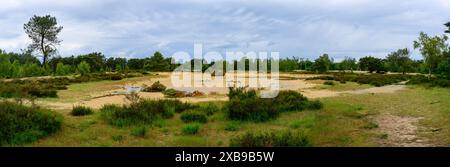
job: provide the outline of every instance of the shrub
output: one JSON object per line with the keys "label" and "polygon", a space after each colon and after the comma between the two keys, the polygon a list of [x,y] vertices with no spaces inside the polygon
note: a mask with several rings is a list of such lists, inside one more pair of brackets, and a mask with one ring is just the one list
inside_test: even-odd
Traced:
{"label": "shrub", "polygon": [[48,83],[42,83],[38,81],[22,80],[14,80],[12,81],[0,82],[0,96],[8,98],[15,97],[57,97],[57,92],[55,89],[56,86],[52,84]]}
{"label": "shrub", "polygon": [[110,78],[112,80],[121,80],[124,78],[119,74],[115,74],[117,75],[111,75]]}
{"label": "shrub", "polygon": [[307,109],[314,110],[318,110],[323,108],[323,103],[317,100],[315,101],[309,101],[306,106]]}
{"label": "shrub", "polygon": [[192,124],[188,124],[184,126],[183,126],[182,130],[183,134],[189,135],[193,135],[198,133],[200,129],[200,124],[196,123],[190,123]]}
{"label": "shrub", "polygon": [[419,75],[412,77],[407,84],[412,85],[422,85],[430,87],[441,87],[446,88],[450,87],[450,80],[448,80],[446,79],[433,77],[429,79],[428,77],[420,75]]}
{"label": "shrub", "polygon": [[101,117],[105,120],[111,125],[120,127],[132,125],[149,124],[161,118],[168,118],[172,117],[174,112],[180,112],[196,107],[187,103],[183,103],[178,100],[142,100],[129,106],[123,105],[125,106],[108,105],[104,106],[100,109],[101,113]]}
{"label": "shrub", "polygon": [[336,84],[332,81],[326,81],[325,80],[324,85],[328,85],[332,86]]}
{"label": "shrub", "polygon": [[61,76],[70,74],[71,73],[70,68],[70,66],[69,65],[65,65],[61,62],[60,62],[56,64],[58,65],[57,66],[55,71],[55,75]]}
{"label": "shrub", "polygon": [[233,120],[248,120],[260,122],[265,121],[276,118],[279,113],[275,107],[272,99],[264,99],[258,97],[255,90],[247,90],[244,88],[230,88],[228,96],[230,100],[226,104],[227,109],[226,113],[229,118]]}
{"label": "shrub", "polygon": [[330,80],[340,81],[338,82],[342,83],[346,83],[348,81],[355,82],[361,84],[370,84],[376,86],[382,86],[397,83],[399,82],[408,80],[411,76],[407,75],[395,74],[396,75],[378,74],[372,74],[368,75],[364,74],[346,74],[338,73],[340,74],[335,74],[332,76],[322,76],[310,78],[306,79],[309,80],[313,80],[317,79],[324,80],[328,80],[328,81],[323,84],[332,85],[333,85]]}
{"label": "shrub", "polygon": [[318,109],[322,108],[322,104],[318,101],[312,102],[308,101],[308,99],[301,94],[297,92],[293,91],[280,91],[277,97],[270,99],[259,98],[254,90],[247,90],[240,88],[230,88],[230,92],[228,95],[230,99],[226,104],[227,109],[226,113],[229,118],[233,120],[248,120],[260,122],[265,121],[276,118],[280,112],[295,111],[300,111],[306,109]]}
{"label": "shrub", "polygon": [[78,64],[77,68],[77,72],[82,75],[86,75],[86,74],[90,73],[90,66],[87,62],[83,61],[79,64]]}
{"label": "shrub", "polygon": [[210,116],[217,112],[218,111],[222,110],[216,105],[209,103],[204,106],[200,106],[198,109],[198,110],[203,112],[204,113],[208,116]]}
{"label": "shrub", "polygon": [[133,129],[132,128],[131,134],[132,136],[139,137],[145,137],[147,129],[145,128],[147,127],[138,127]]}
{"label": "shrub", "polygon": [[205,123],[207,122],[207,118],[206,114],[203,113],[198,111],[190,111],[182,113],[180,118],[183,122],[188,123],[192,122]]}
{"label": "shrub", "polygon": [[162,92],[165,96],[165,97],[170,98],[183,97],[185,96],[185,92],[178,91],[174,89],[168,89]]}
{"label": "shrub", "polygon": [[14,145],[28,143],[33,142],[43,137],[47,136],[61,129],[62,122],[62,116],[60,115],[45,109],[33,108],[10,102],[0,102],[0,145]]}
{"label": "shrub", "polygon": [[27,93],[30,95],[36,97],[53,97],[53,98],[57,97],[57,91],[55,90],[47,90],[43,89],[45,90],[32,90]]}
{"label": "shrub", "polygon": [[237,122],[231,122],[227,123],[224,129],[227,131],[237,131],[241,128],[239,123]]}
{"label": "shrub", "polygon": [[295,91],[289,90],[287,91],[280,91],[277,97],[274,98],[275,103],[277,106],[278,110],[282,111],[286,111],[303,110],[307,108],[308,99],[302,95],[302,94]]}
{"label": "shrub", "polygon": [[280,112],[276,109],[275,105],[271,99],[261,99],[258,97],[253,97],[251,98],[247,98],[241,99],[237,98],[233,98],[227,102],[227,111],[226,113],[228,117],[233,120],[247,120],[259,122],[267,121],[273,119],[277,118]]}
{"label": "shrub", "polygon": [[83,116],[92,114],[93,112],[91,108],[82,106],[76,106],[75,108],[74,106],[71,112],[71,115],[74,116]]}
{"label": "shrub", "polygon": [[149,87],[145,86],[144,87],[143,91],[146,92],[162,92],[166,90],[166,86],[162,84],[158,81],[154,83]]}
{"label": "shrub", "polygon": [[235,147],[307,147],[312,146],[310,141],[304,134],[299,132],[285,131],[274,131],[272,132],[248,132],[242,135],[233,137],[230,140],[230,146]]}

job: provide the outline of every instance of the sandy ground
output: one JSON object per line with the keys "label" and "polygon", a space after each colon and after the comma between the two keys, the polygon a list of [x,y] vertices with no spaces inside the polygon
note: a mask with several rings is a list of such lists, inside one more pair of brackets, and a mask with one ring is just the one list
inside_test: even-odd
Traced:
{"label": "sandy ground", "polygon": [[420,130],[417,125],[421,118],[407,117],[401,117],[389,114],[381,114],[383,115],[378,115],[375,119],[379,125],[378,131],[383,134],[387,134],[387,138],[385,140],[381,140],[381,144],[386,146],[405,147],[427,147],[432,146],[428,142],[428,140],[424,138],[418,136],[416,132]]}
{"label": "sandy ground", "polygon": [[[404,89],[405,89],[405,85],[392,85],[359,90],[343,91],[334,91],[323,89],[312,89],[320,84],[317,83],[305,81],[306,78],[318,76],[316,75],[302,74],[293,74],[283,73],[278,75],[280,90],[292,90],[300,92],[309,98],[315,98],[334,97],[343,94],[354,94],[377,93],[390,93]],[[216,87],[199,87],[193,86],[189,87],[178,87],[173,85],[170,73],[160,73],[159,76],[149,79],[133,81],[126,84],[133,86],[150,85],[157,81],[159,81],[169,88],[173,88],[184,91],[191,91],[198,90],[207,94],[203,97],[195,97],[179,98],[179,100],[193,103],[211,101],[225,101],[229,98],[225,97],[229,90],[226,86]],[[107,104],[116,104],[120,105],[128,103],[124,95],[111,95],[115,92],[124,92],[124,85],[115,85],[116,89],[111,90],[98,93],[98,92],[90,94],[90,99],[73,103],[53,102],[43,102],[38,101],[38,104],[54,109],[70,109],[74,106],[87,106],[98,109]],[[242,82],[231,82],[217,78],[207,79],[209,77],[203,78],[203,82],[214,82],[225,85],[234,84],[238,84],[238,86],[247,86],[250,79],[257,76],[245,74],[237,74],[231,77],[237,77],[237,80],[242,80]],[[141,92],[137,94],[142,98],[147,99],[161,99],[165,97],[162,93],[153,93]],[[201,83],[202,79],[201,80],[191,80],[191,83],[197,82]]]}

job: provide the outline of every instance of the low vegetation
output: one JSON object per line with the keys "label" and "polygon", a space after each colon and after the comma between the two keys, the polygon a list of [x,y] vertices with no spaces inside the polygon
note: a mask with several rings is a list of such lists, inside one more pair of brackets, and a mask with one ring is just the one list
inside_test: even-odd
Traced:
{"label": "low vegetation", "polygon": [[424,76],[414,76],[416,77],[412,77],[410,81],[406,84],[415,85],[423,85],[429,87],[437,87],[450,88],[450,80],[442,78],[434,77],[429,78]]}
{"label": "low vegetation", "polygon": [[206,123],[208,120],[208,118],[206,114],[199,111],[194,110],[190,110],[192,111],[183,112],[180,117],[181,120],[186,123],[196,122],[201,123]]}
{"label": "low vegetation", "polygon": [[62,116],[53,112],[49,110],[33,107],[29,107],[14,103],[10,102],[0,102],[0,146],[7,145],[18,145],[32,142],[56,132],[61,129],[62,123]]}
{"label": "low vegetation", "polygon": [[332,80],[339,82],[355,82],[361,84],[368,84],[379,87],[380,86],[388,85],[398,83],[403,81],[407,81],[414,76],[408,75],[394,74],[390,75],[386,74],[370,74],[372,75],[364,74],[349,74],[335,73],[334,75],[330,76],[322,76],[310,78],[306,79],[309,80],[328,80],[323,84],[328,85],[334,85],[336,84]]}
{"label": "low vegetation", "polygon": [[141,127],[137,127],[133,129],[132,128],[131,134],[132,136],[139,137],[145,137],[147,130],[147,128],[143,126]]}
{"label": "low vegetation", "polygon": [[186,110],[196,107],[192,105],[187,103],[183,103],[178,100],[142,100],[133,104],[129,105],[120,106],[114,105],[106,105],[100,109],[101,117],[110,124],[114,126],[121,127],[133,125],[141,125],[150,124],[159,119],[170,118],[172,117],[174,113],[179,113]]}
{"label": "low vegetation", "polygon": [[304,134],[300,132],[286,131],[272,131],[270,132],[247,132],[243,135],[235,136],[230,139],[230,146],[235,147],[309,147],[313,145],[308,138]]}
{"label": "low vegetation", "polygon": [[194,135],[198,133],[199,133],[201,125],[198,123],[189,123],[191,124],[184,125],[182,128],[182,133],[188,135]]}
{"label": "low vegetation", "polygon": [[314,110],[322,108],[321,102],[317,101],[310,101],[300,93],[293,91],[280,91],[277,97],[273,98],[260,98],[255,90],[247,90],[244,88],[230,88],[229,95],[229,100],[226,105],[227,109],[226,113],[229,119],[236,120],[248,120],[260,122],[266,121],[277,118],[281,112],[300,111],[308,109],[312,109]]}
{"label": "low vegetation", "polygon": [[150,86],[144,85],[143,88],[143,90],[141,91],[146,92],[162,92],[166,90],[166,86],[161,83],[158,81],[154,83]]}
{"label": "low vegetation", "polygon": [[0,97],[11,98],[18,98],[35,97],[39,98],[46,97],[57,97],[57,90],[65,90],[70,83],[77,83],[97,81],[106,80],[116,80],[120,78],[126,78],[140,76],[136,74],[98,74],[88,74],[71,78],[67,77],[48,78],[44,78],[32,80],[30,79],[20,80],[16,79],[11,81],[0,81]]}
{"label": "low vegetation", "polygon": [[196,91],[198,90],[191,92],[181,91],[173,89],[168,89],[162,92],[165,96],[165,97],[170,98],[174,98],[191,97],[196,97],[203,96],[206,94],[200,91]]}
{"label": "low vegetation", "polygon": [[82,116],[89,115],[93,113],[93,110],[91,108],[83,106],[76,106],[75,108],[74,106],[71,112],[71,115],[74,116]]}

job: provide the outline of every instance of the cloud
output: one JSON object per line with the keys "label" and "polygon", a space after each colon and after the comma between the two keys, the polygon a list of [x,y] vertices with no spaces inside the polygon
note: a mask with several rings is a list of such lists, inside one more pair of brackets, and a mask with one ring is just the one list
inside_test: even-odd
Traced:
{"label": "cloud", "polygon": [[[412,41],[417,38],[419,32],[423,31],[433,35],[440,34],[444,31],[443,23],[450,21],[450,4],[448,0],[433,0],[427,1],[417,0],[401,1],[379,0],[318,0],[314,1],[298,0],[250,0],[246,1],[230,0],[209,1],[205,0],[170,1],[164,0],[147,1],[143,0],[128,1],[110,0],[97,1],[79,0],[67,0],[63,1],[51,0],[5,0],[0,7],[0,48],[10,51],[17,51],[26,47],[29,41],[23,31],[23,25],[31,16],[49,14],[56,16],[59,22],[64,28],[60,36],[63,41],[59,49],[60,55],[67,56],[99,51],[109,56],[145,57],[158,50],[168,56],[179,51],[192,51],[195,43],[203,44],[205,51],[217,51],[221,52],[232,51],[279,51],[282,58],[292,56],[314,58],[324,53],[328,53],[334,57],[359,57],[367,55],[382,56],[397,49],[407,47],[411,49]],[[413,58],[421,58],[416,51]]]}

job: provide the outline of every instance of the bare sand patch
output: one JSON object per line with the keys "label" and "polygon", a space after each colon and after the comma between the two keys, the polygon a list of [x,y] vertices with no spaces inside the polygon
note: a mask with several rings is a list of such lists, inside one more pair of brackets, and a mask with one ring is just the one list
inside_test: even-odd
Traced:
{"label": "bare sand patch", "polygon": [[[124,95],[118,94],[116,92],[124,92],[126,86],[134,86],[151,85],[155,82],[158,81],[167,86],[167,88],[174,88],[178,90],[191,92],[197,90],[205,93],[206,95],[202,97],[193,97],[179,98],[181,101],[197,103],[197,102],[216,101],[225,101],[229,98],[225,97],[228,92],[228,87],[190,87],[176,88],[172,83],[171,73],[160,73],[158,75],[150,77],[143,77],[140,79],[135,79],[131,81],[126,81],[117,86],[117,84],[109,86],[112,89],[105,91],[94,91],[85,98],[87,99],[76,102],[68,102],[64,103],[59,101],[55,102],[48,102],[42,101],[37,103],[53,109],[72,109],[73,106],[79,106],[77,105],[88,106],[94,108],[98,108],[108,104],[115,104],[120,105],[128,103]],[[290,79],[279,80],[280,90],[292,90],[300,92],[309,98],[315,98],[334,97],[343,94],[354,94],[377,93],[392,93],[406,88],[404,85],[392,85],[358,90],[344,91],[335,91],[324,89],[319,90],[311,88],[317,87],[320,83],[309,82],[305,80],[305,78],[314,77],[318,75],[302,74],[280,73],[279,76],[286,77],[290,77]],[[139,92],[139,96],[145,99],[161,99],[165,98],[163,94],[159,92],[152,93],[144,92]],[[235,77],[241,77],[240,79],[245,80],[243,85],[239,86],[248,86],[249,78],[254,78],[258,76],[247,74],[236,74]],[[192,82],[197,81],[192,78]]]}
{"label": "bare sand patch", "polygon": [[389,114],[380,114],[375,119],[379,126],[378,131],[383,134],[387,135],[387,139],[381,139],[379,143],[386,146],[415,147],[423,147],[432,146],[428,143],[428,139],[423,138],[418,136],[417,133],[419,131],[419,127],[417,126],[418,122],[423,118],[419,117],[418,118],[412,117],[401,117]]}
{"label": "bare sand patch", "polygon": [[386,85],[388,86],[376,87],[370,88],[358,90],[345,91],[339,92],[342,93],[359,94],[379,93],[393,93],[397,91],[403,90],[407,87],[404,85]]}

